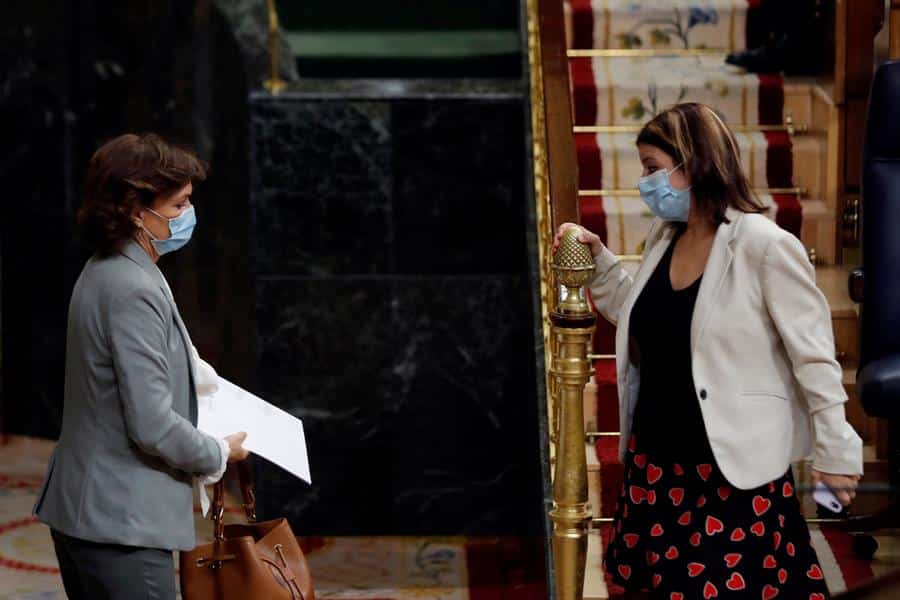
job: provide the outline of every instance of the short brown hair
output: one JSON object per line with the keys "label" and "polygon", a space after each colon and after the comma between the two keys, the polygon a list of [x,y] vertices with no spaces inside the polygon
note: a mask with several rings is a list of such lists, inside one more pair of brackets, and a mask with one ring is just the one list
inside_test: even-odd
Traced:
{"label": "short brown hair", "polygon": [[642,128],[637,138],[637,144],[647,144],[658,148],[670,156],[676,164],[682,164],[685,171],[689,176],[695,200],[700,210],[711,215],[717,223],[727,222],[726,209],[732,207],[745,213],[761,213],[769,209],[755,196],[741,163],[739,147],[733,133],[713,109],[700,103],[682,103],[663,110]]}
{"label": "short brown hair", "polygon": [[165,197],[175,193],[191,182],[205,180],[208,166],[191,151],[167,142],[155,134],[136,135],[126,134],[109,141],[97,150],[91,159],[88,167],[82,204],[77,217],[85,242],[101,255],[108,255],[118,250],[124,242],[132,237],[137,229],[132,219],[132,212],[137,205],[150,206],[157,197]]}

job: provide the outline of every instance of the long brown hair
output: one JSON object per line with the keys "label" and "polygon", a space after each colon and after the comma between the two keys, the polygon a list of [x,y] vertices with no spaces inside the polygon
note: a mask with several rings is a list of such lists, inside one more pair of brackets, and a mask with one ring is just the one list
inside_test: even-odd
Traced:
{"label": "long brown hair", "polygon": [[138,227],[132,220],[133,209],[138,206],[151,206],[156,197],[166,197],[179,191],[191,182],[204,180],[207,173],[207,165],[190,151],[167,142],[155,134],[138,135],[126,134],[109,141],[96,151],[88,166],[83,199],[77,218],[84,241],[102,256],[111,254],[120,248],[123,242],[133,236]]}
{"label": "long brown hair", "polygon": [[637,137],[637,144],[647,144],[658,148],[670,156],[676,165],[680,163],[690,178],[694,198],[699,211],[711,215],[716,223],[728,222],[725,211],[730,207],[746,213],[760,213],[769,210],[755,195],[741,164],[739,147],[733,133],[713,109],[700,103],[682,103],[663,110],[644,126]]}

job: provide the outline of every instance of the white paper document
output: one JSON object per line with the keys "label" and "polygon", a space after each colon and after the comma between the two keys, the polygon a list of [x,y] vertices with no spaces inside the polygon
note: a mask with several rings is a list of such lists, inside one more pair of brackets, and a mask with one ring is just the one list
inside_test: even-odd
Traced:
{"label": "white paper document", "polygon": [[198,397],[198,429],[213,436],[220,438],[242,431],[247,433],[243,447],[281,467],[305,481],[311,483],[306,441],[302,423],[299,419],[224,379],[218,377],[218,389],[213,395]]}

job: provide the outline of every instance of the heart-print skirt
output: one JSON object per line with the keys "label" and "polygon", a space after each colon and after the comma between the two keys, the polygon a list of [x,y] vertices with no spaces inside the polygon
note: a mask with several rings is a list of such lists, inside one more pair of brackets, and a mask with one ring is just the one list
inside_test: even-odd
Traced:
{"label": "heart-print skirt", "polygon": [[714,464],[687,464],[652,462],[640,451],[638,441],[632,437],[625,460],[625,477],[613,524],[613,534],[605,554],[604,567],[616,583],[631,591],[649,590],[651,599],[686,600],[721,598],[822,600],[828,597],[827,586],[794,490],[794,482],[791,470],[777,480],[753,490],[741,490],[730,485]]}

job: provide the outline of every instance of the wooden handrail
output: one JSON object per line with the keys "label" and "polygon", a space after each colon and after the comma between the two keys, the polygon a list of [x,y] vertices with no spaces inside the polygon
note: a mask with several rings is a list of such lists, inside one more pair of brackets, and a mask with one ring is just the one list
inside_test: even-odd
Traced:
{"label": "wooden handrail", "polygon": [[890,31],[889,32],[889,56],[892,60],[896,60],[900,59],[900,0],[892,0],[890,7],[889,22]]}
{"label": "wooden handrail", "polygon": [[566,43],[563,4],[560,0],[538,0],[542,72],[544,91],[544,105],[546,129],[549,188],[551,202],[552,224],[554,229],[564,222],[579,222],[577,184],[577,157],[575,145],[569,83],[569,65],[566,53]]}

